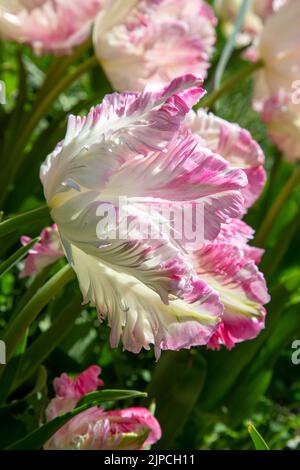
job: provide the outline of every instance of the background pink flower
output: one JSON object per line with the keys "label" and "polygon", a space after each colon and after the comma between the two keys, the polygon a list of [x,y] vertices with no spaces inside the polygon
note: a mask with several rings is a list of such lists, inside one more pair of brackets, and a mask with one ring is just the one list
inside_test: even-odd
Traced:
{"label": "background pink flower", "polygon": [[1,34],[10,39],[20,42],[28,43],[37,51],[66,53],[86,39],[91,31],[91,26],[104,0],[74,0],[70,1],[60,0],[0,0],[0,20]]}
{"label": "background pink flower", "polygon": [[[121,410],[106,411],[98,407],[91,407],[74,417],[55,433],[45,445],[45,449],[51,450],[140,450],[158,441],[161,436],[160,425],[148,409],[141,407],[134,407]],[[80,398],[102,386],[104,382],[97,377],[101,372],[101,368],[95,365],[89,367],[75,379],[71,379],[67,374],[63,374],[54,380],[54,389],[57,396],[51,400],[46,411],[47,419],[49,421],[62,414],[72,410]]]}
{"label": "background pink flower", "polygon": [[268,18],[264,26],[258,45],[258,58],[264,62],[264,66],[257,72],[256,77],[254,91],[254,106],[256,110],[261,111],[264,103],[268,99],[276,95],[281,89],[286,93],[293,93],[293,84],[300,78],[300,50],[299,46],[300,40],[299,20],[300,16],[300,2],[297,0],[290,0],[289,2]]}
{"label": "background pink flower", "polygon": [[97,55],[114,88],[121,91],[132,90],[141,90],[146,86],[156,88],[168,83],[174,78],[187,73],[197,73],[205,79],[216,37],[215,31],[216,19],[210,7],[203,0],[140,0],[114,1],[110,0],[98,16],[94,29],[94,46]]}
{"label": "background pink flower", "polygon": [[300,102],[296,94],[288,93],[281,89],[279,92],[264,102],[261,116],[264,123],[267,125],[268,133],[271,139],[284,154],[285,158],[291,161],[299,160],[300,156]]}
{"label": "background pink flower", "polygon": [[[40,241],[35,244],[30,250],[28,255],[25,260],[23,268],[20,274],[21,277],[31,276],[40,272],[46,267],[52,264],[60,258],[64,256],[64,254],[57,229],[55,224],[42,230],[40,237]],[[25,247],[32,239],[26,236],[21,236],[21,242]]]}

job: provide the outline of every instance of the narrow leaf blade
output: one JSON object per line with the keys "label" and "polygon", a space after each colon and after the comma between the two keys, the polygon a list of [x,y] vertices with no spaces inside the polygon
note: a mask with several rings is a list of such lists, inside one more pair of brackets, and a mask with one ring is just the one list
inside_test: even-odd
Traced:
{"label": "narrow leaf blade", "polygon": [[250,435],[256,450],[270,450],[267,444],[263,438],[252,423],[251,422],[248,426],[248,431]]}

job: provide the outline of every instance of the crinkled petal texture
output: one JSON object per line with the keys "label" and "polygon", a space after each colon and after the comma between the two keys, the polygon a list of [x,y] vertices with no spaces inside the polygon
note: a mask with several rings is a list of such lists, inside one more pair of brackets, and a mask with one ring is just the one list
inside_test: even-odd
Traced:
{"label": "crinkled petal texture", "polygon": [[[94,406],[76,416],[59,429],[45,445],[45,449],[50,450],[139,450],[158,441],[161,436],[160,425],[148,409],[141,407],[134,407],[121,410],[107,411]],[[74,409],[78,401],[88,393],[97,390],[98,387],[103,385],[103,381],[97,377],[102,372],[100,367],[92,365],[73,380],[65,373],[55,379],[53,384],[56,395],[49,403],[46,412],[48,422],[61,415]]]}
{"label": "crinkled petal texture", "polygon": [[248,183],[243,191],[246,206],[250,207],[260,195],[266,180],[266,174],[264,168],[264,155],[262,149],[247,130],[240,127],[238,124],[229,122],[201,109],[196,112],[192,111],[188,114],[186,121],[187,127],[204,141],[204,145],[216,153],[220,155],[234,168],[240,168],[244,170],[248,179]]}
{"label": "crinkled petal texture", "polygon": [[[66,138],[46,160],[41,169],[41,176],[47,201],[59,230],[65,252],[78,277],[84,300],[97,307],[101,319],[107,318],[111,331],[111,344],[116,347],[121,337],[125,349],[135,352],[154,344],[157,358],[162,348],[176,350],[207,343],[218,325],[223,309],[217,293],[198,277],[190,258],[191,240],[194,248],[201,245],[204,239],[212,240],[218,235],[221,225],[231,218],[240,217],[244,210],[243,188],[248,182],[243,170],[230,168],[227,162],[202,145],[202,141],[181,126],[186,115],[203,92],[199,78],[189,75],[175,80],[161,91],[136,94],[116,94],[106,97],[103,104],[92,110],[86,118],[70,117]],[[198,230],[203,232],[203,238],[193,239]],[[125,198],[126,204],[120,204],[120,199]],[[183,228],[182,219],[190,231]]]}
{"label": "crinkled petal texture", "polygon": [[292,94],[288,93],[281,89],[278,93],[265,101],[263,106],[262,119],[267,126],[269,136],[278,148],[283,152],[286,159],[293,162],[300,159],[300,101],[296,91]]}
{"label": "crinkled petal texture", "polygon": [[64,0],[0,0],[0,22],[1,34],[8,38],[22,43],[24,42],[30,44],[38,52],[42,51],[49,52],[68,53],[71,49],[84,41],[88,36],[90,32],[92,23],[103,4],[105,0],[73,0],[68,2]]}
{"label": "crinkled petal texture", "polygon": [[94,45],[96,53],[114,88],[120,91],[134,90],[141,91],[146,85],[156,88],[166,84],[178,76],[187,73],[197,73],[205,79],[216,37],[215,30],[216,20],[210,7],[202,0],[125,0],[109,0],[106,7],[100,13],[94,26]]}
{"label": "crinkled petal texture", "polygon": [[209,347],[213,349],[219,349],[222,343],[230,350],[236,343],[255,338],[264,327],[265,315],[264,305],[269,301],[269,297],[264,278],[255,264],[261,260],[262,250],[249,246],[248,241],[253,235],[253,231],[242,220],[232,220],[226,226],[222,227],[220,234],[214,242],[205,244],[196,254],[198,275],[219,293],[221,302],[224,306],[224,311],[221,322],[209,342]]}
{"label": "crinkled petal texture", "polygon": [[[20,274],[20,277],[28,277],[39,273],[46,267],[52,264],[62,257],[64,256],[64,254],[56,224],[55,224],[42,230],[40,237],[40,241],[35,244],[30,250],[28,255],[25,260],[23,268]],[[26,236],[21,236],[21,242],[25,247],[32,239]]]}
{"label": "crinkled petal texture", "polygon": [[269,17],[264,27],[261,37],[258,51],[260,59],[264,61],[264,66],[257,74],[254,92],[254,105],[256,109],[260,111],[265,100],[275,95],[282,89],[288,93],[292,91],[293,82],[299,80],[300,74],[300,30],[299,26],[300,16],[300,1],[290,1],[277,12]]}

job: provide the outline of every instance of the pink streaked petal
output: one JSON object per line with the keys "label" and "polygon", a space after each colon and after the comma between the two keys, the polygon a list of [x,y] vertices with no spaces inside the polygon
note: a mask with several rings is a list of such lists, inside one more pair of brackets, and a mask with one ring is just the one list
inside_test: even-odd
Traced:
{"label": "pink streaked petal", "polygon": [[[129,161],[113,174],[106,188],[105,194],[125,195],[131,198],[138,198],[138,203],[144,203],[145,207],[150,204],[158,203],[167,205],[176,212],[182,211],[186,208],[184,204],[188,202],[191,206],[202,205],[204,212],[204,235],[205,239],[211,240],[218,235],[221,223],[226,221],[229,217],[240,217],[244,212],[244,200],[242,194],[243,187],[247,186],[247,178],[242,170],[230,168],[226,161],[211,151],[202,146],[201,142],[186,130],[176,139],[170,142],[168,150],[163,152],[150,154],[144,159],[133,159]],[[191,227],[192,231],[199,230],[199,227],[194,226],[195,222],[191,221]]]}
{"label": "pink streaked petal", "polygon": [[[168,305],[164,304],[158,294],[134,277],[98,260],[93,256],[88,255],[72,245],[74,268],[78,276],[85,302],[89,302],[97,307],[101,319],[107,318],[111,331],[111,346],[116,347],[122,338],[123,348],[137,354],[142,348],[149,349],[151,344],[154,344],[156,356],[160,356],[160,350],[169,348],[177,350],[183,348],[189,348],[194,345],[206,344],[218,324],[223,309],[218,300],[218,295],[212,292],[207,285],[191,285],[190,290],[195,290],[194,296],[191,291],[187,301],[183,299],[170,300]],[[194,302],[188,303],[192,297]]]}
{"label": "pink streaked petal", "polygon": [[150,432],[143,446],[150,445],[154,444],[160,439],[162,434],[160,426],[158,422],[150,412],[147,408],[139,407],[132,407],[128,408],[114,411],[110,411],[106,412],[106,416],[111,417],[111,424],[116,427],[116,433],[122,433],[135,432],[135,429],[141,426],[148,428]]}
{"label": "pink streaked petal", "polygon": [[199,77],[192,75],[187,75],[175,80],[167,87],[158,92],[152,92],[146,91],[140,94],[115,94],[106,96],[102,104],[91,110],[87,117],[83,118],[70,116],[65,140],[47,158],[41,169],[41,179],[44,186],[46,198],[49,204],[56,194],[64,192],[69,189],[80,191],[79,185],[100,191],[113,170],[117,169],[121,162],[137,154],[147,155],[151,151],[164,149],[177,133],[186,114],[203,93],[202,81]]}
{"label": "pink streaked petal", "polygon": [[[166,305],[170,295],[179,295],[189,283],[193,268],[182,247],[164,232],[164,228],[168,221],[151,216],[145,212],[146,206],[139,201],[134,201],[132,206],[116,207],[112,204],[94,200],[93,194],[85,193],[84,197],[79,195],[71,199],[62,206],[53,210],[52,214],[59,224],[64,226],[61,235],[69,262],[73,266],[72,245],[76,246],[100,262],[110,265],[126,274],[133,276],[158,293]],[[101,222],[100,214],[106,213],[108,205],[113,211],[114,217],[110,220],[105,219]],[[69,213],[77,214],[74,217],[67,219]],[[83,208],[78,208],[78,200]],[[94,215],[99,214],[99,219]]]}
{"label": "pink streaked petal", "polygon": [[249,318],[241,315],[239,316],[234,314],[226,313],[226,319],[219,325],[217,330],[208,343],[208,349],[220,349],[221,345],[223,345],[230,350],[238,343],[256,338],[264,328],[265,324],[265,313],[263,309],[261,318]]}
{"label": "pink streaked petal", "polygon": [[209,342],[209,347],[218,349],[222,343],[231,349],[235,343],[254,338],[264,326],[265,312],[263,305],[269,302],[270,298],[268,294],[263,274],[259,272],[255,263],[260,260],[261,250],[255,248],[248,245],[248,241],[253,237],[253,230],[241,220],[235,219],[222,226],[219,236],[214,242],[205,244],[196,254],[195,263],[199,277],[220,294],[220,300],[224,307],[224,311],[221,322]]}
{"label": "pink streaked petal", "polygon": [[266,179],[265,171],[263,167],[264,159],[264,155],[260,147],[247,130],[241,128],[236,124],[229,122],[203,110],[199,110],[197,113],[193,112],[189,113],[186,120],[186,124],[193,132],[203,139],[205,145],[213,151],[220,155],[234,167],[244,169],[248,177],[248,184],[243,191],[245,198],[248,207],[252,205],[260,194]]}
{"label": "pink streaked petal", "polygon": [[254,261],[257,264],[259,264],[264,253],[263,249],[251,246],[247,243],[254,238],[254,230],[248,225],[243,221],[239,219],[233,219],[228,221],[228,223],[221,226],[220,232],[215,243],[228,245],[229,244],[233,245],[241,249],[244,254],[246,259]]}

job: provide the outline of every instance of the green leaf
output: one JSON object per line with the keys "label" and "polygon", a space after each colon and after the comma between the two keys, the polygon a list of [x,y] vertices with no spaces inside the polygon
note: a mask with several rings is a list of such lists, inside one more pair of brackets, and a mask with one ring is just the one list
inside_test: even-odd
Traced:
{"label": "green leaf", "polygon": [[10,234],[18,230],[23,229],[29,226],[37,219],[41,220],[45,220],[45,225],[50,219],[49,211],[46,205],[40,207],[11,217],[5,220],[0,223],[0,237]]}
{"label": "green leaf", "polygon": [[34,239],[25,246],[23,246],[20,248],[12,255],[0,265],[0,277],[2,276],[25,257],[29,251],[40,239],[41,238],[37,237]]}
{"label": "green leaf", "polygon": [[165,449],[171,448],[176,438],[180,433],[193,409],[202,390],[206,375],[206,365],[204,360],[199,356],[187,351],[181,351],[179,352],[167,352],[163,353],[161,358],[155,369],[152,380],[147,390],[150,400],[155,399],[157,407],[156,410],[156,416],[162,427],[162,438],[159,442],[156,448]]}
{"label": "green leaf", "polygon": [[268,446],[263,438],[259,433],[255,427],[252,423],[249,423],[248,427],[248,431],[250,435],[256,450],[270,450]]}
{"label": "green leaf", "polygon": [[3,339],[6,343],[7,353],[7,360],[11,357],[23,333],[32,323],[47,304],[63,287],[75,277],[74,271],[67,265],[58,272],[43,285],[30,300],[14,320],[10,322],[3,335]]}
{"label": "green leaf", "polygon": [[83,405],[87,405],[87,404],[91,405],[95,403],[102,403],[112,401],[122,400],[139,397],[140,398],[147,397],[147,393],[133,390],[99,390],[101,391],[92,392],[86,395],[78,402],[78,406]]}
{"label": "green leaf", "polygon": [[200,396],[201,408],[205,411],[213,411],[219,406],[221,406],[226,395],[230,396],[235,389],[237,384],[239,384],[239,377],[252,361],[260,347],[277,324],[278,318],[282,312],[285,303],[289,296],[287,289],[280,283],[271,293],[272,298],[271,302],[268,306],[268,313],[266,323],[266,328],[256,339],[237,345],[231,352],[223,348],[219,351],[206,351],[202,353],[207,361],[207,374],[209,378],[205,383],[202,395]]}
{"label": "green leaf", "polygon": [[52,352],[60,343],[69,330],[73,325],[82,308],[81,303],[81,294],[77,294],[74,299],[63,308],[51,327],[46,331],[38,336],[38,338],[34,341],[23,355],[20,362],[18,374],[12,387],[12,391],[13,391],[25,382],[35,371],[38,367]]}
{"label": "green leaf", "polygon": [[33,431],[23,438],[20,439],[9,446],[4,450],[36,450],[41,449],[44,444],[67,422],[74,417],[92,406],[108,401],[124,399],[136,397],[146,397],[145,393],[136,391],[120,390],[102,390],[102,391],[90,393],[81,399],[74,410],[57,417],[39,428]]}
{"label": "green leaf", "polygon": [[57,417],[39,428],[33,431],[26,436],[20,439],[7,447],[5,450],[40,450],[43,446],[51,437],[54,434],[66,423],[71,419],[83,411],[84,411],[90,407],[90,405],[82,405],[84,406],[76,407],[73,411],[69,412]]}
{"label": "green leaf", "polygon": [[5,367],[1,365],[1,371],[3,371],[0,378],[0,405],[2,405],[5,401],[7,397],[8,396],[9,396],[12,384],[15,379],[18,369],[20,362],[20,360],[21,356],[14,356]]}

